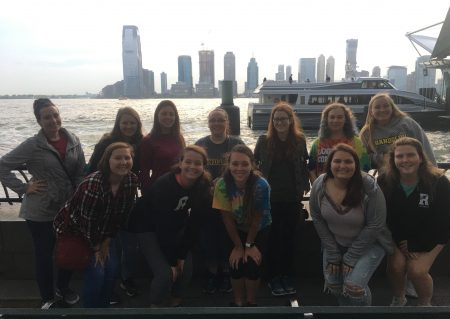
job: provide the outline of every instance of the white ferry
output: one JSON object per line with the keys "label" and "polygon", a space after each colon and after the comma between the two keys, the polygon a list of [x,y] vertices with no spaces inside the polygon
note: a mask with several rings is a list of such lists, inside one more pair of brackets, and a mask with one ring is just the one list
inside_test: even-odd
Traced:
{"label": "white ferry", "polygon": [[276,81],[266,80],[253,92],[259,95],[259,103],[249,103],[247,120],[248,126],[254,130],[266,130],[272,108],[278,101],[286,101],[292,105],[296,114],[301,120],[302,127],[306,129],[318,129],[322,111],[329,103],[340,102],[351,108],[360,127],[364,124],[366,116],[368,104],[372,96],[380,92],[389,93],[401,110],[407,113],[420,124],[425,127],[436,124],[438,117],[447,113],[443,104],[437,102],[438,98],[433,100],[424,96],[414,93],[396,89],[388,80],[380,78],[358,78],[350,82],[314,83],[289,83],[289,81]]}

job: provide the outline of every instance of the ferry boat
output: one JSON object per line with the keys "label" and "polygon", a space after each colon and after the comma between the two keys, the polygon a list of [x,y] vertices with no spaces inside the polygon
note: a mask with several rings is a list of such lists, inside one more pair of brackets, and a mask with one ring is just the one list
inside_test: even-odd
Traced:
{"label": "ferry boat", "polygon": [[285,101],[292,105],[296,114],[301,120],[302,127],[306,129],[318,129],[322,111],[329,103],[339,102],[348,106],[353,112],[356,118],[358,126],[362,126],[365,121],[368,105],[371,97],[378,93],[383,92],[389,93],[401,110],[408,114],[418,122],[421,126],[428,127],[436,125],[438,117],[446,114],[445,104],[439,103],[440,97],[432,99],[415,93],[399,90],[386,79],[378,78],[358,78],[351,82],[306,83],[289,83],[289,81],[275,81],[267,80],[257,87],[254,93],[259,95],[259,103],[249,103],[247,121],[248,126],[254,130],[266,130],[272,108],[278,101]]}

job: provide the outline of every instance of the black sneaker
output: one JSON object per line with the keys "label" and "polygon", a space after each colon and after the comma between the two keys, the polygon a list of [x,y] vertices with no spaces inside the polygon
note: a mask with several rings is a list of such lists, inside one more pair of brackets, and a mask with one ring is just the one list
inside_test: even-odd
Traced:
{"label": "black sneaker", "polygon": [[121,298],[120,298],[119,294],[118,294],[115,292],[114,291],[111,295],[109,303],[111,305],[116,305],[120,303],[121,302]]}
{"label": "black sneaker", "polygon": [[288,294],[284,288],[282,284],[281,280],[279,276],[275,276],[268,284],[268,285],[271,290],[272,295],[275,296],[283,296]]}
{"label": "black sneaker", "polygon": [[215,274],[208,272],[207,279],[205,285],[202,290],[203,293],[210,294],[214,294],[217,290],[217,278],[218,278],[217,274]]}
{"label": "black sneaker", "polygon": [[60,298],[65,302],[70,305],[73,305],[77,303],[80,299],[79,295],[75,292],[69,288],[65,289],[66,290],[61,290],[57,288],[55,291],[56,296]]}
{"label": "black sneaker", "polygon": [[228,293],[232,292],[232,288],[231,281],[229,273],[223,273],[222,276],[219,288],[219,291],[224,293]]}
{"label": "black sneaker", "polygon": [[282,276],[281,279],[281,283],[283,287],[287,294],[294,294],[296,293],[296,289],[293,284],[291,278],[287,276]]}
{"label": "black sneaker", "polygon": [[124,290],[126,294],[130,297],[132,297],[136,296],[137,292],[137,289],[132,279],[128,279],[126,280],[122,280],[120,284],[120,288]]}

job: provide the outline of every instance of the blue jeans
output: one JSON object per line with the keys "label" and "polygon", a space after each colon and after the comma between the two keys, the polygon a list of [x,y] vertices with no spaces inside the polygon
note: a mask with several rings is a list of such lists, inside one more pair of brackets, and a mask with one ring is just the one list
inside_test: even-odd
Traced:
{"label": "blue jeans", "polygon": [[111,296],[118,273],[118,259],[115,239],[111,239],[109,251],[109,256],[103,267],[99,264],[95,265],[95,255],[93,256],[89,266],[86,269],[84,275],[83,300],[83,306],[86,308],[103,308],[108,307]]}
{"label": "blue jeans", "polygon": [[[336,296],[340,306],[370,306],[372,302],[372,298],[370,288],[368,287],[368,283],[378,266],[381,262],[385,254],[384,249],[376,243],[369,247],[357,262],[351,272],[345,275],[340,274],[336,275],[329,274],[327,270],[327,252],[325,248],[323,251],[323,270],[325,282],[325,290]],[[340,247],[342,254],[346,252],[347,248],[345,247]]]}
{"label": "blue jeans", "polygon": [[126,280],[133,279],[136,269],[138,263],[139,249],[139,245],[138,241],[137,234],[122,230],[118,234],[118,244],[120,252],[120,271],[122,280]]}

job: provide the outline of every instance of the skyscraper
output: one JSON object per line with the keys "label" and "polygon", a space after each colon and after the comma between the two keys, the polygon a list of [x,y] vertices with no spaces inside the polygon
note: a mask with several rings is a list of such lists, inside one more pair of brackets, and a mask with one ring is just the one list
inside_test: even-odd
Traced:
{"label": "skyscraper", "polygon": [[284,65],[278,65],[278,71],[275,75],[276,82],[277,81],[281,81],[285,80],[285,76]]}
{"label": "skyscraper", "polygon": [[143,73],[142,66],[142,59],[140,37],[138,29],[136,26],[128,25],[123,25],[122,42],[123,73],[124,79],[124,96],[135,98],[142,98],[144,93]]}
{"label": "skyscraper", "polygon": [[287,82],[292,74],[292,68],[289,64],[287,67],[286,65],[286,71],[285,78]]}
{"label": "skyscraper", "polygon": [[165,72],[161,72],[160,76],[161,88],[161,94],[164,95],[167,93],[167,74]]}
{"label": "skyscraper", "polygon": [[407,86],[407,68],[404,66],[389,66],[388,69],[387,75],[388,79],[397,89],[402,90],[406,90]]}
{"label": "skyscraper", "polygon": [[299,69],[298,82],[301,83],[309,82],[314,83],[316,82],[315,73],[316,75],[316,58],[300,58],[299,63]]}
{"label": "skyscraper", "polygon": [[143,70],[143,76],[144,90],[143,97],[148,98],[153,97],[155,94],[155,89],[154,72],[150,70],[144,69]]}
{"label": "skyscraper", "polygon": [[356,77],[357,65],[357,58],[356,60],[357,53],[358,39],[349,39],[345,42],[347,43],[346,52],[345,78],[350,79]]}
{"label": "skyscraper", "polygon": [[192,67],[191,57],[187,55],[182,55],[178,57],[178,82],[182,82],[184,83],[192,90],[193,86]]}
{"label": "skyscraper", "polygon": [[370,76],[375,77],[381,77],[381,70],[379,66],[375,66],[372,71],[372,75]]}
{"label": "skyscraper", "polygon": [[334,76],[335,64],[335,60],[333,56],[329,56],[326,63],[326,72],[325,70],[326,76],[326,82],[334,82]]}
{"label": "skyscraper", "polygon": [[317,68],[317,81],[318,83],[322,83],[325,82],[325,58],[323,54],[322,54],[318,57]]}
{"label": "skyscraper", "polygon": [[247,71],[247,80],[245,90],[247,95],[251,95],[258,85],[259,79],[259,70],[258,65],[255,59],[256,58],[251,58],[248,64]]}
{"label": "skyscraper", "polygon": [[212,50],[203,50],[199,51],[199,83],[206,83],[210,84],[214,87],[215,82],[214,59],[214,51]]}
{"label": "skyscraper", "polygon": [[[229,81],[233,81],[233,96],[237,96],[237,88],[235,64],[235,56],[233,52],[226,52],[225,56],[224,57],[224,80]],[[220,87],[219,90],[221,89]]]}

